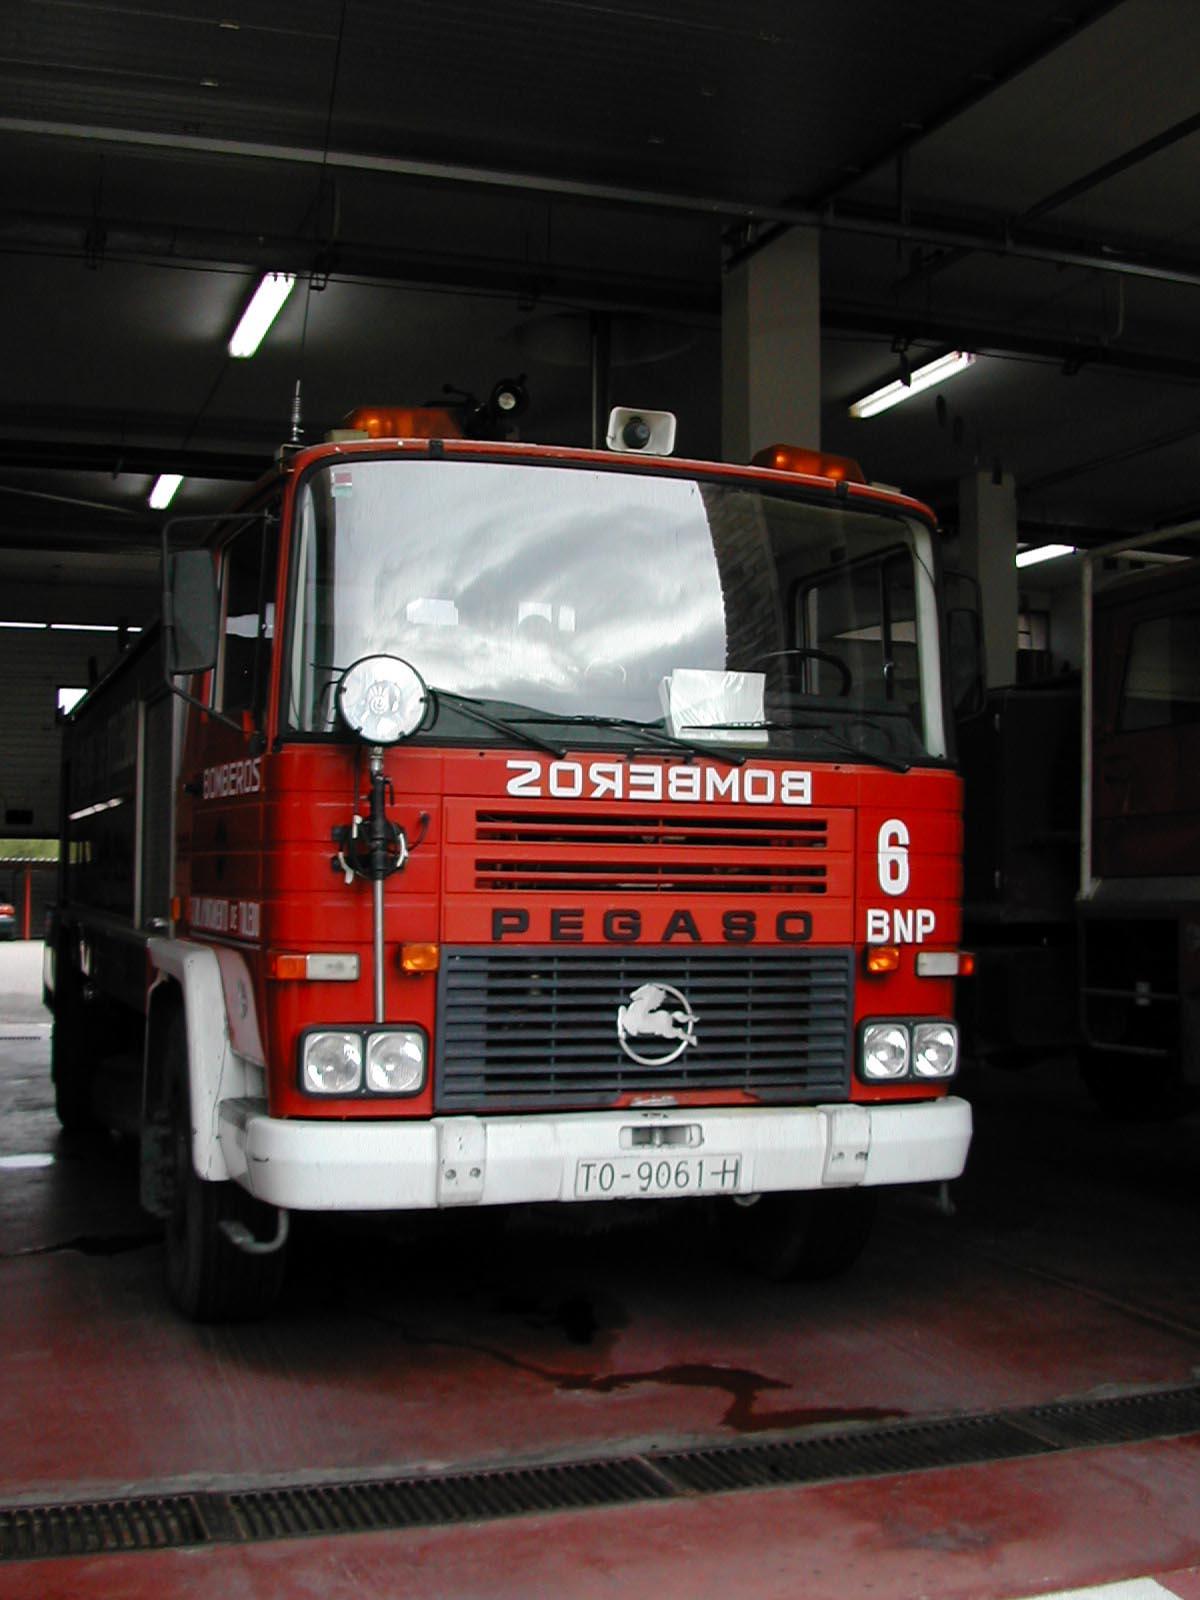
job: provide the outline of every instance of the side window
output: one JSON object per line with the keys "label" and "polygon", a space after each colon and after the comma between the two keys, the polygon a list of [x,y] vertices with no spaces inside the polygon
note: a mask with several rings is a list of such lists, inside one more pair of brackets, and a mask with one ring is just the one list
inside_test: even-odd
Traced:
{"label": "side window", "polygon": [[[801,635],[807,644],[845,662],[862,697],[899,703],[919,717],[920,687],[912,561],[906,553],[838,569],[832,576],[806,588],[801,594]],[[832,665],[816,660],[810,669],[814,693],[836,696],[841,676]]]}
{"label": "side window", "polygon": [[1131,629],[1127,662],[1118,717],[1118,729],[1126,732],[1200,722],[1200,612],[1181,612],[1138,622]]}
{"label": "side window", "polygon": [[266,692],[275,622],[275,581],[278,559],[278,519],[259,516],[231,538],[222,555],[221,574],[222,600],[222,635],[218,677],[217,708],[230,713],[261,708]]}

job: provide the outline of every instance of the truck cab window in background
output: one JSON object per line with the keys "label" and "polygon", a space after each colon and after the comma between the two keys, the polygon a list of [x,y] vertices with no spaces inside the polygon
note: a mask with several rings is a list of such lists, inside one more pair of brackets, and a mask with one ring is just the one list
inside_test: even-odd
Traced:
{"label": "truck cab window in background", "polygon": [[1137,622],[1131,630],[1127,662],[1117,724],[1121,731],[1137,731],[1168,727],[1200,721],[1200,612],[1178,612]]}
{"label": "truck cab window in background", "polygon": [[271,643],[274,633],[275,590],[279,547],[279,523],[276,515],[255,515],[223,548],[221,563],[222,629],[215,706],[226,713],[262,709],[266,694]]}
{"label": "truck cab window in background", "polygon": [[[674,476],[483,462],[339,460],[306,476],[297,497],[283,726],[307,736],[334,732],[333,686],[338,674],[358,658],[379,652],[401,656],[443,694],[435,727],[417,737],[479,744],[512,741],[454,708],[457,695],[504,719],[630,719],[697,741],[747,747],[764,753],[845,759],[850,748],[909,761],[945,755],[931,537],[924,525],[900,516],[804,502],[760,487]],[[571,740],[592,745],[628,743],[628,732],[592,725]]]}

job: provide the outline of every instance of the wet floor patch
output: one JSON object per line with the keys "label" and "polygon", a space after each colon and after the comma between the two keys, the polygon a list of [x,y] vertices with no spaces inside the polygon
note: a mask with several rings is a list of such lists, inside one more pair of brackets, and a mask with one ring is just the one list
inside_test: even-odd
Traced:
{"label": "wet floor patch", "polygon": [[78,1235],[66,1240],[18,1251],[1,1259],[11,1259],[15,1256],[42,1256],[73,1252],[95,1258],[112,1257],[148,1248],[161,1242],[161,1231],[147,1231],[139,1233],[125,1233],[106,1235]]}

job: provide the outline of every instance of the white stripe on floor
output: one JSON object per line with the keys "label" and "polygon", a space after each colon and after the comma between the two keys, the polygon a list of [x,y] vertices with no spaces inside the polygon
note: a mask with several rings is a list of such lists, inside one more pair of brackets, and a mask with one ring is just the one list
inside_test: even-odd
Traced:
{"label": "white stripe on floor", "polygon": [[1155,1580],[1148,1578],[1139,1578],[1104,1585],[1056,1591],[1027,1598],[1027,1600],[1164,1600],[1174,1600],[1172,1594]]}

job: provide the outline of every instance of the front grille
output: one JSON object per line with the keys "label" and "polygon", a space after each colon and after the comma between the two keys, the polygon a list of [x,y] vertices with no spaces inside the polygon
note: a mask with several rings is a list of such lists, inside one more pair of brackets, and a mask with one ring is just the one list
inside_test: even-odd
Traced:
{"label": "front grille", "polygon": [[[480,891],[507,892],[540,890],[720,893],[826,894],[828,866],[814,856],[831,848],[828,819],[820,816],[704,816],[638,811],[613,813],[582,806],[571,812],[479,810],[474,820],[476,845],[491,848],[476,857],[474,888]],[[604,851],[598,860],[584,852]]]}
{"label": "front grille", "polygon": [[[740,1092],[773,1101],[815,1102],[847,1093],[853,992],[852,952],[841,949],[576,949],[525,947],[444,948],[439,976],[436,1094],[438,1110],[592,1107],[610,1104],[624,1095],[698,1091]],[[629,1057],[618,1038],[618,1009],[630,1004],[634,991],[650,983],[678,989],[695,1015],[694,1040],[675,1060],[646,1065]],[[673,1042],[650,1039],[636,1043],[637,1054],[657,1057],[670,1051]]]}

